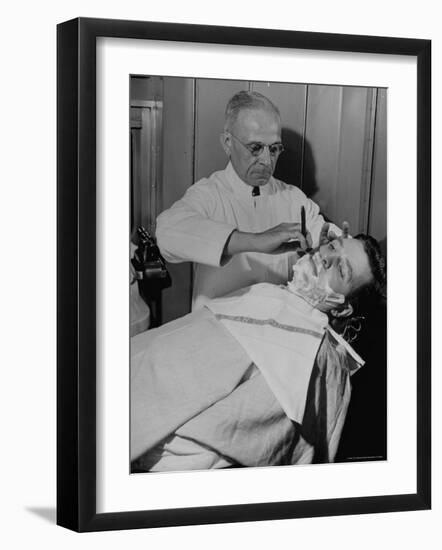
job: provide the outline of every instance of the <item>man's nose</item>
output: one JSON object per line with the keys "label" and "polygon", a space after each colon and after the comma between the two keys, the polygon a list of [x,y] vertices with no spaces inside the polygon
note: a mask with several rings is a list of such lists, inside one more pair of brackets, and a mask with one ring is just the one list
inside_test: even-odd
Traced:
{"label": "man's nose", "polygon": [[269,146],[268,147],[267,145],[263,147],[263,151],[261,153],[259,157],[260,162],[263,164],[267,165],[271,165],[272,163],[272,155],[271,157]]}

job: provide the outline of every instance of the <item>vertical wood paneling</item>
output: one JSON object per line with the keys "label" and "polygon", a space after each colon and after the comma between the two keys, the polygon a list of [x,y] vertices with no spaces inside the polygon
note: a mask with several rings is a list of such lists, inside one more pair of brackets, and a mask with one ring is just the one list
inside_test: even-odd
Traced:
{"label": "vertical wood paneling", "polygon": [[360,214],[360,226],[363,233],[368,233],[370,199],[374,149],[376,111],[377,97],[377,88],[370,88],[368,91],[366,127],[366,137],[364,147],[363,170],[363,183],[361,191]]}
{"label": "vertical wood paneling", "polygon": [[152,118],[150,109],[141,109],[141,115],[142,125],[140,139],[140,148],[141,152],[140,167],[140,196],[142,217],[141,218],[142,224],[150,233],[154,227],[154,221],[153,217],[154,211],[154,205],[151,200],[151,187],[154,183],[152,180],[152,165],[153,161],[152,154]]}
{"label": "vertical wood paneling", "polygon": [[331,86],[309,85],[308,91],[305,139],[304,176],[304,192],[316,202],[325,216],[331,219],[336,220],[336,201],[338,182],[341,114],[343,95],[342,87]]}
{"label": "vertical wood paneling", "polygon": [[141,157],[140,142],[141,132],[139,127],[132,127],[131,130],[131,178],[134,184],[131,189],[131,211],[132,219],[131,238],[135,237],[137,228],[141,223],[141,218],[142,214],[141,209],[141,193],[140,186],[135,184],[140,178],[140,169]]}
{"label": "vertical wood paneling", "polygon": [[[369,88],[344,87],[341,115],[339,160],[337,184],[336,208],[334,218],[340,225],[344,221],[348,221],[353,235],[366,230],[366,224],[368,208],[368,202],[362,200],[366,195],[366,188],[370,182],[367,162],[371,162],[371,156],[366,156],[366,149],[369,145],[371,95]],[[362,213],[361,206],[365,209]]]}
{"label": "vertical wood paneling", "polygon": [[386,251],[387,228],[387,89],[378,89],[378,96],[376,114],[376,126],[374,147],[371,194],[369,221],[369,233],[373,236],[380,242],[384,252]]}
{"label": "vertical wood paneling", "polygon": [[216,80],[196,79],[196,105],[195,128],[195,181],[208,176],[214,171],[224,169],[228,161],[220,142],[220,135],[223,131],[225,107],[229,99],[237,92],[249,88],[249,82],[228,80]]}
{"label": "vertical wood paneling", "polygon": [[[170,207],[176,200],[180,199],[193,182],[193,154],[194,132],[194,79],[167,77],[164,80],[163,125],[163,179],[161,203],[161,211]],[[190,310],[191,294],[191,263],[172,264],[168,263],[168,267],[173,281],[172,287],[163,291],[162,307],[163,311],[163,323],[187,314]]]}
{"label": "vertical wood paneling", "polygon": [[[339,225],[348,220],[352,234],[365,230],[369,202],[363,200],[367,193],[366,187],[369,183],[370,168],[367,164],[372,157],[366,153],[370,134],[370,111],[372,94],[369,88],[365,88],[310,85],[308,91],[308,97],[306,123],[306,149],[312,152],[312,158],[305,157],[304,163],[308,171],[304,174],[306,193],[317,202],[325,216]],[[361,211],[361,204],[366,210]]]}
{"label": "vertical wood paneling", "polygon": [[303,145],[306,98],[307,85],[301,85],[281,83],[259,82],[253,82],[251,88],[269,98],[280,110],[282,123],[282,139],[285,149],[284,153],[279,157],[274,176],[289,184],[293,184],[301,188],[303,187],[302,180]]}
{"label": "vertical wood paneling", "polygon": [[193,170],[194,110],[194,79],[167,77],[164,80],[163,121],[163,184],[161,202],[162,210],[169,208],[174,202],[182,197],[187,189],[193,182]]}

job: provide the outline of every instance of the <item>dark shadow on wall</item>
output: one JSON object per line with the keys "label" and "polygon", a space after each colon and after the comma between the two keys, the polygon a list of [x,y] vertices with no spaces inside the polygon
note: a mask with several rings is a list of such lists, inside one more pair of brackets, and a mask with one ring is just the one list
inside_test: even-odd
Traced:
{"label": "dark shadow on wall", "polygon": [[282,140],[285,149],[278,160],[274,175],[278,179],[290,185],[295,185],[302,189],[309,198],[318,190],[316,179],[316,169],[311,146],[308,140],[304,140],[301,134],[291,129],[282,128]]}

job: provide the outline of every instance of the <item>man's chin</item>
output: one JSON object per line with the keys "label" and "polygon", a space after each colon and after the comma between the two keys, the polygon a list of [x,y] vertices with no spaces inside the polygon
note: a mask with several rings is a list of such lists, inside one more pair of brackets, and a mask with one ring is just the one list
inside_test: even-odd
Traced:
{"label": "man's chin", "polygon": [[271,176],[265,176],[261,177],[255,177],[250,180],[250,184],[253,186],[262,186],[267,184]]}

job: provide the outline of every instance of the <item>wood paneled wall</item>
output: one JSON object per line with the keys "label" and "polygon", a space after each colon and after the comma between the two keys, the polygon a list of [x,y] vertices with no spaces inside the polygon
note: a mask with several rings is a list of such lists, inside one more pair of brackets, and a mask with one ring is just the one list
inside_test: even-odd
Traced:
{"label": "wood paneled wall", "polygon": [[[168,77],[164,79],[163,120],[163,167],[162,210],[169,208],[174,202],[182,197],[187,189],[194,181],[194,154],[195,132],[194,122],[195,114],[194,110],[195,84],[194,79],[188,79]],[[167,264],[173,283],[171,287],[163,291],[162,308],[163,323],[189,313],[191,305],[191,264],[186,262],[181,264]]]}
{"label": "wood paneled wall", "polygon": [[376,238],[380,243],[384,254],[386,254],[387,242],[387,89],[378,89],[375,127],[375,133],[373,157],[372,175],[368,223],[368,232]]}

